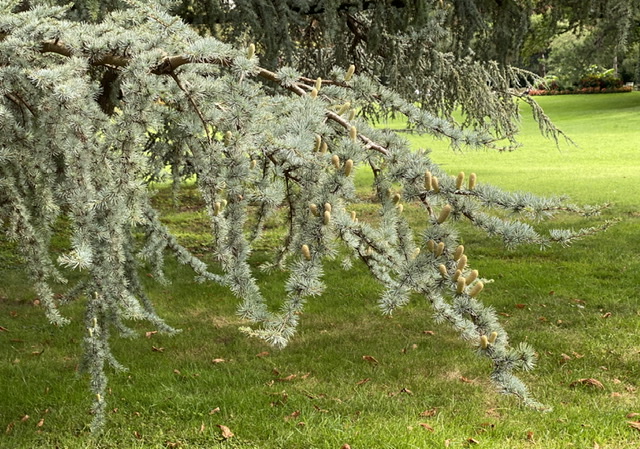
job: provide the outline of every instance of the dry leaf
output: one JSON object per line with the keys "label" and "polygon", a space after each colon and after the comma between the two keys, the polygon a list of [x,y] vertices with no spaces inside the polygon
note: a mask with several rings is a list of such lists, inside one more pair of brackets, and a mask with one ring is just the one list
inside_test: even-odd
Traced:
{"label": "dry leaf", "polygon": [[142,437],[142,436],[138,431],[134,431],[133,433],[134,435],[137,439],[141,439]]}
{"label": "dry leaf", "polygon": [[5,432],[7,434],[9,434],[12,430],[15,425],[15,424],[13,421],[8,424],[6,429]]}
{"label": "dry leaf", "polygon": [[217,358],[212,360],[212,363],[216,364],[225,362],[226,360],[221,358]]}
{"label": "dry leaf", "polygon": [[405,393],[409,395],[413,395],[413,392],[410,390],[406,388],[402,388],[400,391],[400,393]]}
{"label": "dry leaf", "polygon": [[420,416],[423,417],[431,417],[436,415],[437,414],[437,410],[436,408],[432,408],[432,409],[425,410],[424,412],[420,413]]}
{"label": "dry leaf", "polygon": [[524,309],[526,306],[526,304],[516,304],[515,307],[519,309]]}
{"label": "dry leaf", "polygon": [[306,423],[305,422],[299,422],[296,424],[298,427],[302,427],[306,426]]}
{"label": "dry leaf", "polygon": [[630,427],[632,428],[640,431],[640,421],[631,421],[627,422]]}
{"label": "dry leaf", "polygon": [[217,407],[213,409],[208,413],[211,415],[215,414],[216,413],[220,412],[220,408],[218,407]]}
{"label": "dry leaf", "polygon": [[199,433],[203,433],[204,432],[206,428],[204,423],[202,421],[199,431]]}
{"label": "dry leaf", "polygon": [[221,434],[224,439],[228,439],[234,436],[234,435],[228,427],[223,425],[217,425],[221,430]]}
{"label": "dry leaf", "polygon": [[256,353],[256,357],[260,357],[258,358],[269,356],[269,352],[265,351],[257,354]]}
{"label": "dry leaf", "polygon": [[429,335],[431,336],[435,335],[435,332],[430,330],[427,330],[423,331],[423,334]]}
{"label": "dry leaf", "polygon": [[640,413],[630,413],[625,416],[628,418],[633,418],[639,416],[640,416]]}
{"label": "dry leaf", "polygon": [[173,372],[173,373],[177,375],[181,375],[181,373],[178,369],[174,369]]}
{"label": "dry leaf", "polygon": [[611,317],[612,315],[612,313],[610,312],[605,313],[603,316],[602,314],[602,318],[606,318],[604,319]]}
{"label": "dry leaf", "polygon": [[2,326],[0,326],[0,331],[6,332],[10,331],[8,329]]}
{"label": "dry leaf", "polygon": [[527,434],[527,439],[528,441],[532,441],[533,443],[534,439],[534,433],[532,431],[528,431]]}
{"label": "dry leaf", "polygon": [[473,438],[468,438],[467,441],[470,444],[479,444],[479,441]]}
{"label": "dry leaf", "polygon": [[164,352],[165,348],[161,347],[158,347],[152,346],[152,351],[157,352]]}
{"label": "dry leaf", "polygon": [[366,379],[363,379],[356,383],[357,386],[362,385],[370,381],[372,379],[368,378],[364,378]]}
{"label": "dry leaf", "polygon": [[27,421],[30,417],[29,415],[25,415],[21,418],[21,422],[23,422]]}
{"label": "dry leaf", "polygon": [[305,374],[299,377],[302,379],[307,379],[311,374],[311,372],[309,372]]}
{"label": "dry leaf", "polygon": [[600,449],[600,445],[596,442],[594,440],[594,444],[593,449]]}
{"label": "dry leaf", "polygon": [[611,395],[611,397],[620,397],[623,395],[620,393],[616,392],[612,392]]}
{"label": "dry leaf", "polygon": [[465,383],[473,383],[473,381],[463,376],[460,376],[459,380]]}
{"label": "dry leaf", "polygon": [[446,448],[450,447],[451,441],[450,439],[446,439],[444,443],[444,444]]}
{"label": "dry leaf", "polygon": [[282,382],[286,382],[291,381],[297,377],[297,375],[293,374],[290,375],[286,377],[277,379],[277,381]]}
{"label": "dry leaf", "polygon": [[314,407],[318,412],[323,413],[328,413],[328,410],[324,409],[321,409],[319,406],[315,405],[314,405]]}
{"label": "dry leaf", "polygon": [[287,421],[291,419],[299,417],[301,413],[299,410],[297,410],[292,413],[284,418]]}
{"label": "dry leaf", "polygon": [[613,381],[614,384],[619,384],[623,382],[620,379],[614,378]]}
{"label": "dry leaf", "polygon": [[420,426],[427,430],[431,432],[434,432],[434,428],[428,424],[426,423],[419,423]]}
{"label": "dry leaf", "polygon": [[374,357],[369,355],[366,355],[362,356],[362,359],[369,362],[374,364],[378,364],[379,363],[377,359]]}
{"label": "dry leaf", "polygon": [[167,441],[165,444],[166,447],[170,449],[175,449],[179,447],[180,445],[180,443],[178,442],[173,442]]}
{"label": "dry leaf", "polygon": [[148,338],[152,338],[150,337],[158,333],[158,331],[149,331],[145,333],[145,337]]}
{"label": "dry leaf", "polygon": [[511,315],[507,313],[503,312],[500,312],[499,315],[506,317],[510,317]]}
{"label": "dry leaf", "polygon": [[345,444],[342,445],[340,449],[351,449],[351,446],[350,445],[345,443]]}
{"label": "dry leaf", "polygon": [[562,361],[563,363],[568,361],[571,360],[571,357],[566,354],[562,353],[561,355]]}
{"label": "dry leaf", "polygon": [[582,358],[585,356],[582,354],[580,354],[574,351],[572,353],[575,358],[578,359]]}
{"label": "dry leaf", "polygon": [[579,379],[575,381],[570,384],[570,387],[574,387],[578,385],[589,385],[600,389],[604,389],[604,385],[599,381],[593,378],[585,378],[583,379]]}

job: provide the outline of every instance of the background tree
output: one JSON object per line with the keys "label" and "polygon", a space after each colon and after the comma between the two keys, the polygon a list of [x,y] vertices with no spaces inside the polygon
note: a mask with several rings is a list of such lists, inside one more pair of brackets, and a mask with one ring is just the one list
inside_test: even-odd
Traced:
{"label": "background tree", "polygon": [[[519,396],[527,405],[539,406],[513,371],[533,367],[534,351],[525,344],[511,345],[493,310],[477,301],[485,283],[465,255],[453,222],[464,218],[509,245],[567,243],[598,229],[537,231],[525,219],[541,219],[563,210],[592,215],[597,209],[576,207],[560,199],[508,193],[477,181],[475,175],[450,177],[423,152],[410,152],[404,138],[371,127],[361,111],[402,112],[415,130],[448,139],[453,145],[488,146],[499,137],[513,138],[515,111],[510,88],[520,73],[503,66],[472,60],[469,54],[433,52],[443,63],[413,79],[414,90],[433,82],[431,95],[419,94],[435,104],[422,109],[352,66],[330,70],[328,79],[303,76],[299,70],[284,65],[273,71],[259,65],[254,44],[237,49],[212,36],[204,37],[158,3],[130,1],[124,9],[107,13],[98,9],[51,5],[47,2],[2,1],[0,19],[0,187],[0,220],[3,232],[18,241],[38,295],[52,324],[68,324],[59,307],[76,299],[86,304],[83,370],[89,372],[94,401],[94,428],[99,428],[105,413],[106,368],[123,369],[110,352],[111,332],[132,336],[129,320],[149,320],[160,332],[177,332],[156,313],[139,280],[139,268],[149,266],[161,282],[165,250],[194,269],[198,281],[218,283],[231,289],[240,300],[239,313],[255,326],[244,331],[281,347],[293,336],[305,300],[323,292],[322,260],[340,258],[346,268],[358,258],[385,287],[379,306],[387,314],[407,303],[412,292],[426,297],[437,319],[449,322],[494,367],[492,379],[501,391]],[[167,165],[176,184],[194,175],[210,216],[216,265],[210,268],[187,251],[165,227],[150,200],[148,182],[167,178]],[[291,272],[279,310],[271,310],[253,276],[249,260],[252,243],[260,237],[266,218],[280,209],[287,215],[288,230],[271,265]],[[381,218],[378,224],[363,223],[347,208],[354,198],[354,167],[367,166],[373,171]],[[433,34],[423,48],[463,44],[464,33],[452,42],[438,31],[448,22],[439,19],[445,6],[438,3],[425,12]],[[425,216],[425,229],[413,231],[402,214],[405,202],[421,203]],[[460,104],[479,128],[470,132],[443,117]],[[62,254],[51,251],[51,236],[69,233],[68,249]],[[69,283],[67,272],[79,269],[79,279],[54,296],[53,285]],[[401,55],[406,58],[427,35],[416,36]],[[380,13],[371,4],[362,4],[362,17]],[[470,69],[464,76],[445,73],[456,66]],[[554,132],[538,109],[534,109],[545,130]],[[504,218],[504,211],[520,214],[522,219]],[[334,9],[338,14],[347,4],[338,2]],[[452,97],[444,97],[447,83],[452,89]],[[399,76],[391,85],[402,89]]]}

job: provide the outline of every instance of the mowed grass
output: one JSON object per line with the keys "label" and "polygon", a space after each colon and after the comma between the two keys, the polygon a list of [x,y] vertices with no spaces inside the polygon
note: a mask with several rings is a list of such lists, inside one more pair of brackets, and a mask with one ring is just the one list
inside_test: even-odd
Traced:
{"label": "mowed grass", "polygon": [[[172,337],[144,333],[154,330],[144,323],[134,323],[142,338],[131,340],[113,338],[114,352],[130,371],[110,374],[109,420],[101,437],[88,434],[90,398],[85,377],[76,374],[82,336],[82,303],[72,304],[64,310],[75,322],[61,330],[50,326],[43,316],[10,241],[1,241],[0,263],[0,448],[341,448],[430,448],[459,447],[511,448],[639,448],[640,432],[627,424],[640,418],[640,371],[640,189],[640,93],[606,95],[549,97],[538,100],[552,118],[579,146],[556,145],[539,137],[530,118],[523,119],[522,148],[512,153],[477,151],[454,153],[442,143],[411,135],[415,147],[433,147],[433,158],[451,173],[475,171],[480,181],[541,194],[569,194],[576,203],[613,203],[600,217],[588,219],[562,216],[540,227],[580,227],[616,217],[623,221],[606,232],[581,241],[567,249],[523,247],[510,251],[465,224],[462,228],[470,264],[492,280],[480,298],[497,309],[513,342],[528,341],[539,351],[538,369],[523,376],[537,398],[554,409],[546,414],[523,407],[516,399],[495,393],[488,379],[491,367],[445,325],[433,323],[428,304],[419,297],[391,318],[381,316],[376,304],[380,289],[359,263],[347,272],[331,261],[326,264],[327,293],[308,302],[298,334],[285,350],[276,350],[237,331],[244,324],[235,314],[236,301],[227,290],[214,285],[194,283],[191,272],[168,258],[167,272],[173,283],[164,287],[145,277],[160,314],[184,332]],[[171,209],[168,191],[160,191],[157,200],[165,211],[166,221],[188,245],[206,258],[210,243],[206,218],[194,188],[184,188],[180,209]],[[276,304],[284,291],[285,273],[266,274],[254,272],[267,296]],[[269,249],[278,244],[280,222],[275,219],[260,248]],[[369,175],[362,169],[358,174],[360,192],[367,197]],[[357,207],[360,215],[372,214],[375,207],[365,202]],[[252,260],[255,266],[268,259],[268,253],[257,251]],[[235,435],[224,440],[220,425],[227,426]],[[377,364],[362,359],[366,355],[376,358]],[[601,387],[580,379],[596,379]],[[418,222],[418,211],[407,208]]]}

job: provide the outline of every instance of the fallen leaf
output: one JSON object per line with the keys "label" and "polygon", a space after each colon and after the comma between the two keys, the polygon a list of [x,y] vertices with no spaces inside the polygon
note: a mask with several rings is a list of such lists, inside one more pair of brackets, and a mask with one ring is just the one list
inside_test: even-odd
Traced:
{"label": "fallen leaf", "polygon": [[226,360],[221,358],[217,358],[212,360],[212,363],[216,364],[225,362]]}
{"label": "fallen leaf", "polygon": [[174,369],[173,372],[173,373],[177,375],[181,375],[181,373],[178,369]]}
{"label": "fallen leaf", "polygon": [[204,423],[202,421],[199,431],[199,433],[203,433],[204,432],[206,428]]}
{"label": "fallen leaf", "polygon": [[515,307],[519,309],[524,309],[526,306],[526,304],[515,304]]}
{"label": "fallen leaf", "polygon": [[435,332],[431,330],[426,330],[421,333],[432,336],[435,335]]}
{"label": "fallen leaf", "polygon": [[630,413],[625,416],[628,418],[633,418],[639,416],[640,416],[640,413],[637,413],[633,412],[635,413]]}
{"label": "fallen leaf", "polygon": [[152,351],[157,352],[164,352],[165,348],[161,347],[158,347],[152,346]]}
{"label": "fallen leaf", "polygon": [[357,386],[362,385],[370,381],[372,379],[368,378],[366,378],[361,380],[356,383]]}
{"label": "fallen leaf", "polygon": [[137,439],[141,439],[142,437],[142,436],[138,431],[134,431],[133,433],[134,435]]}
{"label": "fallen leaf", "polygon": [[277,381],[282,382],[286,382],[291,381],[297,377],[297,375],[296,374],[292,374],[288,376],[285,376],[287,377],[277,379]]}
{"label": "fallen leaf", "polygon": [[532,431],[528,431],[527,434],[527,440],[533,442],[534,440],[534,433]]}
{"label": "fallen leaf", "polygon": [[6,332],[10,331],[8,329],[2,326],[0,326],[0,331]]}
{"label": "fallen leaf", "polygon": [[614,378],[613,381],[614,384],[618,384],[622,383],[622,381],[616,378]]}
{"label": "fallen leaf", "polygon": [[15,424],[13,421],[8,424],[6,429],[5,432],[7,434],[11,433],[11,432],[15,425]]}
{"label": "fallen leaf", "polygon": [[31,355],[35,356],[39,356],[43,354],[45,350],[44,348],[40,351],[35,351],[31,352]]}
{"label": "fallen leaf", "polygon": [[296,425],[300,427],[302,427],[306,426],[306,423],[304,422],[298,422]]}
{"label": "fallen leaf", "polygon": [[[503,312],[500,312],[499,315],[506,317],[510,317],[511,315],[507,313]],[[449,441],[448,439],[447,441]]]}
{"label": "fallen leaf", "polygon": [[446,448],[450,447],[451,441],[450,439],[446,439],[444,443],[444,444]]}
{"label": "fallen leaf", "polygon": [[434,432],[434,428],[428,424],[426,423],[419,423],[420,426],[427,430],[431,432]]}
{"label": "fallen leaf", "polygon": [[351,449],[351,446],[350,445],[345,443],[345,444],[342,445],[340,449]]}
{"label": "fallen leaf", "polygon": [[413,392],[410,390],[406,388],[402,388],[400,391],[400,393],[405,393],[409,395],[413,395]]}
{"label": "fallen leaf", "polygon": [[224,439],[228,439],[234,436],[234,435],[228,427],[223,425],[217,425],[217,427],[219,427],[221,431],[221,434]]}
{"label": "fallen leaf", "polygon": [[29,415],[25,415],[21,418],[21,422],[23,422],[27,421],[30,417]]}
{"label": "fallen leaf", "polygon": [[307,379],[311,374],[311,372],[309,372],[305,374],[299,377],[302,379]]}
{"label": "fallen leaf", "polygon": [[17,311],[10,311],[9,313],[11,317],[17,317],[18,315]]}
{"label": "fallen leaf", "polygon": [[479,441],[473,438],[468,438],[467,441],[470,444],[479,444]]}
{"label": "fallen leaf", "polygon": [[573,353],[572,351],[572,355],[577,359],[583,358],[585,356],[582,354],[580,354],[574,351]]}
{"label": "fallen leaf", "polygon": [[257,354],[256,353],[256,357],[262,358],[263,357],[269,356],[269,352],[265,351]]}
{"label": "fallen leaf", "polygon": [[640,431],[640,421],[629,421],[628,424],[631,428],[635,429]]}
{"label": "fallen leaf", "polygon": [[299,410],[296,410],[289,415],[284,418],[287,421],[291,419],[293,419],[299,417],[301,413]]}
{"label": "fallen leaf", "polygon": [[611,317],[612,315],[612,313],[610,312],[605,313],[603,316],[602,314],[602,318],[606,318],[604,319]]}
{"label": "fallen leaf", "polygon": [[173,442],[167,441],[165,444],[166,447],[170,449],[174,449],[179,447],[180,445],[180,443],[178,442]]}
{"label": "fallen leaf", "polygon": [[473,381],[463,376],[460,376],[459,380],[465,383],[473,383]]}
{"label": "fallen leaf", "polygon": [[612,392],[611,395],[611,397],[620,397],[623,395],[620,393],[616,392]]}
{"label": "fallen leaf", "polygon": [[437,414],[437,410],[436,408],[432,408],[424,411],[421,413],[420,414],[421,417],[431,417],[436,415]]}
{"label": "fallen leaf", "polygon": [[593,449],[600,449],[600,445],[596,442],[594,440],[594,444]]}
{"label": "fallen leaf", "polygon": [[604,385],[599,381],[593,378],[582,378],[584,379],[579,379],[575,381],[570,384],[570,387],[574,387],[578,385],[589,385],[600,389],[604,389]]}
{"label": "fallen leaf", "polygon": [[319,406],[315,405],[314,404],[314,408],[319,412],[324,413],[328,413],[328,410],[324,409],[321,409]]}
{"label": "fallen leaf", "polygon": [[563,363],[568,361],[572,359],[571,357],[566,354],[563,353],[559,356],[561,356],[562,360]]}
{"label": "fallen leaf", "polygon": [[158,333],[158,331],[149,331],[145,333],[145,337],[148,338],[152,338],[150,337]]}
{"label": "fallen leaf", "polygon": [[215,414],[216,413],[220,412],[220,408],[218,407],[217,407],[213,409],[208,413],[211,415]]}
{"label": "fallen leaf", "polygon": [[378,364],[379,363],[377,359],[374,357],[369,355],[366,355],[362,356],[362,359],[369,362],[374,364]]}

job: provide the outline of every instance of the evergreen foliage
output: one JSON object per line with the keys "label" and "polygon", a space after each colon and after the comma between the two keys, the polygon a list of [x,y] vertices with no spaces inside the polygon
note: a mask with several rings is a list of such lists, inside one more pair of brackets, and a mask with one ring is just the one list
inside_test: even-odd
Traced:
{"label": "evergreen foliage", "polygon": [[[35,2],[26,9],[21,1],[0,1],[0,220],[2,231],[18,241],[38,295],[53,325],[68,323],[59,306],[79,298],[86,303],[83,369],[90,374],[94,403],[94,430],[105,420],[106,368],[124,369],[109,352],[111,333],[133,337],[130,320],[148,320],[164,333],[178,332],[158,316],[140,284],[139,267],[149,264],[162,282],[162,262],[167,250],[194,270],[197,281],[224,284],[240,299],[239,313],[253,324],[244,331],[282,348],[293,335],[304,303],[324,290],[322,261],[360,259],[386,288],[379,305],[387,315],[408,302],[412,293],[423,295],[431,304],[436,318],[450,323],[494,367],[492,378],[499,390],[518,396],[529,405],[540,407],[513,372],[534,366],[534,351],[524,343],[511,345],[492,308],[482,304],[477,298],[487,280],[471,269],[454,224],[463,217],[510,246],[526,243],[565,245],[598,229],[557,230],[541,235],[526,219],[544,219],[561,210],[590,215],[598,210],[568,204],[561,198],[539,198],[529,194],[511,194],[477,181],[474,175],[451,178],[423,152],[410,152],[405,140],[390,132],[372,128],[361,111],[403,112],[416,131],[448,138],[453,145],[492,146],[498,136],[513,137],[515,112],[511,87],[518,73],[497,65],[442,55],[433,79],[412,80],[418,89],[433,80],[432,107],[421,109],[354,67],[333,68],[326,79],[305,78],[298,68],[282,66],[273,71],[260,66],[254,45],[237,49],[212,36],[204,37],[157,2],[129,1],[126,9],[108,12]],[[175,184],[195,175],[210,217],[217,266],[211,269],[177,242],[150,203],[148,182],[166,178],[168,166]],[[278,209],[287,212],[289,229],[269,268],[290,270],[281,309],[270,311],[248,264],[254,240],[259,239],[266,219]],[[376,225],[360,222],[348,208],[354,197],[354,166],[373,169],[381,221]],[[455,86],[459,98],[468,98],[482,119],[470,112],[471,122],[481,126],[469,132],[446,118],[453,105],[445,96],[446,86]],[[403,216],[403,203],[421,203],[425,214],[425,227],[416,233]],[[62,223],[71,229],[70,248],[63,254],[53,254],[50,243]],[[62,296],[53,294],[52,283],[65,284],[64,270],[77,269],[86,274]],[[544,130],[556,135],[540,110],[536,111]],[[417,35],[404,49],[413,49],[425,36]],[[444,81],[444,73],[455,66],[457,71]],[[403,59],[411,54],[397,49]]]}

